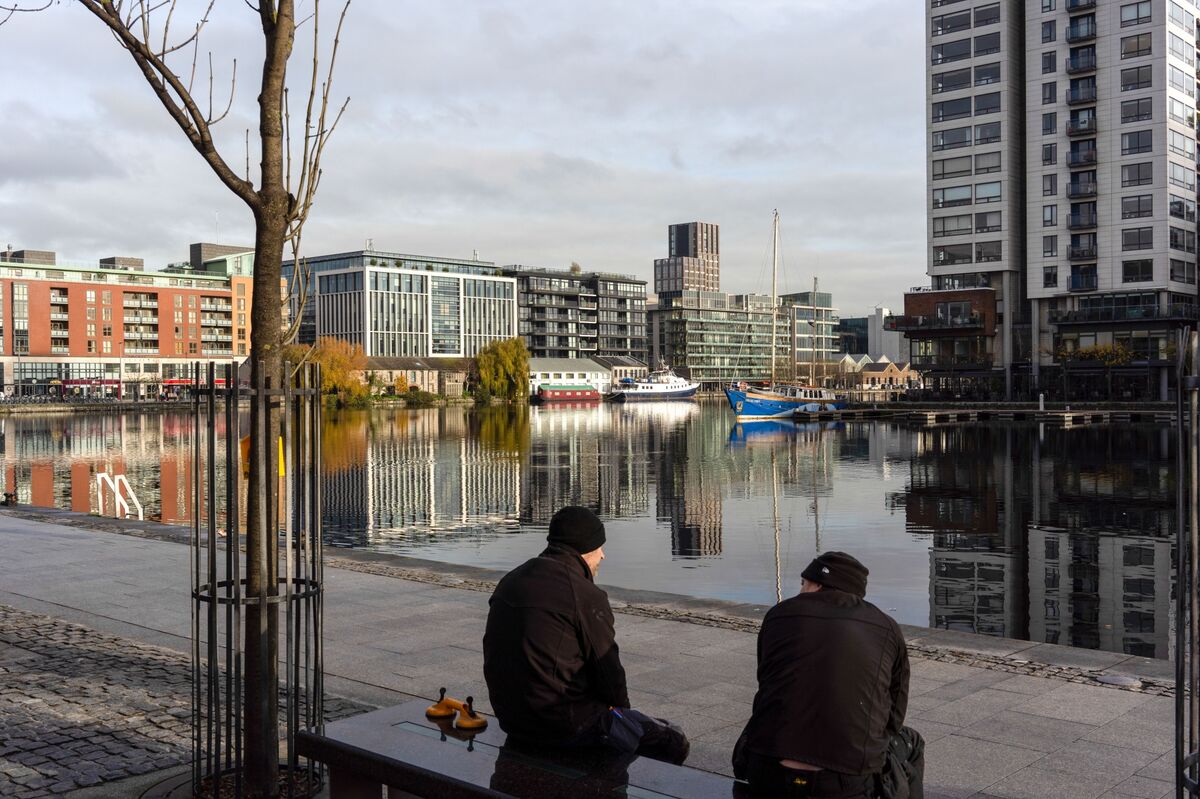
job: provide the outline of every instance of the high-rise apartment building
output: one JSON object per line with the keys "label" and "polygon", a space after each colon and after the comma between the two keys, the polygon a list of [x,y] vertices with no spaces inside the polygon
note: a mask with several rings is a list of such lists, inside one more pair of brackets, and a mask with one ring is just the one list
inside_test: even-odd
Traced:
{"label": "high-rise apartment building", "polygon": [[928,269],[931,285],[906,294],[904,315],[891,318],[891,328],[906,332],[914,365],[935,385],[961,387],[965,378],[986,393],[1072,395],[1110,391],[1118,398],[1166,398],[1169,392],[1171,340],[1177,327],[1196,318],[1196,10],[1192,0],[931,0],[926,9],[927,67]]}
{"label": "high-rise apartment building", "polygon": [[502,273],[516,279],[519,329],[532,358],[631,357],[644,362],[646,358],[646,281],[626,275],[544,269],[516,265],[503,268]]}
{"label": "high-rise apartment building", "polygon": [[668,235],[668,257],[654,260],[654,285],[656,294],[660,296],[678,296],[683,290],[720,291],[720,261],[719,228],[716,224],[697,222],[670,225]]}

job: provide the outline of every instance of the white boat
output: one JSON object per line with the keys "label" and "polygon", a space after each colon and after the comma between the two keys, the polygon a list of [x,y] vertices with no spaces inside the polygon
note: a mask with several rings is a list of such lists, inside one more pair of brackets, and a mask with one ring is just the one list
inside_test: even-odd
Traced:
{"label": "white boat", "polygon": [[635,379],[625,378],[615,385],[606,396],[607,400],[618,402],[632,402],[692,399],[698,390],[700,384],[676,375],[671,368],[664,366],[659,369],[651,372],[647,377]]}

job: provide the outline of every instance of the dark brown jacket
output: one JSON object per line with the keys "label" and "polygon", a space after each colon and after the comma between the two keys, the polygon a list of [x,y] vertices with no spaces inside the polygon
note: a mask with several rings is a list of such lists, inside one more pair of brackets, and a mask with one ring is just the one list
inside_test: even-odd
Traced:
{"label": "dark brown jacket", "polygon": [[483,642],[484,674],[493,708],[503,730],[519,738],[558,744],[586,728],[611,707],[629,707],[625,676],[615,639],[614,618],[606,593],[594,584],[589,568],[574,550],[552,544],[540,555],[519,566],[502,579],[493,593]]}
{"label": "dark brown jacket", "polygon": [[883,767],[885,750],[892,735],[902,728],[907,706],[909,675],[907,649],[898,623],[867,601],[841,591],[823,590],[811,593],[803,593],[779,603],[766,614],[758,639],[758,689],[745,735],[746,749],[770,758],[789,759],[847,774],[862,775],[878,772]]}

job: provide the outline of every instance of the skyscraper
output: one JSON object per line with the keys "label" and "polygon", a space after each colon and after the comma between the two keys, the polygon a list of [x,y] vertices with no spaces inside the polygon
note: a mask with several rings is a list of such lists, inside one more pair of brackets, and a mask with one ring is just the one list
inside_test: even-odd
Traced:
{"label": "skyscraper", "polygon": [[654,282],[655,292],[660,296],[678,296],[679,292],[687,290],[720,291],[720,265],[719,228],[716,224],[692,222],[669,225],[668,239],[669,253],[667,258],[655,259]]}
{"label": "skyscraper", "polygon": [[1195,12],[1175,0],[1130,2],[1119,0],[931,0],[927,7],[927,160],[929,195],[927,269],[932,285],[906,294],[904,316],[892,317],[892,328],[906,332],[914,365],[934,383],[959,390],[967,380],[985,392],[1071,394],[1061,372],[1067,368],[1076,392],[1110,387],[1116,397],[1165,399],[1169,390],[1169,350],[1175,327],[1196,319]]}

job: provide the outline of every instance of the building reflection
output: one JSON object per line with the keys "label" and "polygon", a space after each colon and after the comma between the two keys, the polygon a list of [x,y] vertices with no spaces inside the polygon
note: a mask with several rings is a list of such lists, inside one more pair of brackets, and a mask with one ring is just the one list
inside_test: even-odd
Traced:
{"label": "building reflection", "polygon": [[952,425],[911,431],[910,478],[903,496],[892,499],[904,507],[908,532],[930,538],[930,626],[1162,658],[1170,655],[1171,538],[1175,522],[1174,441],[1167,431],[1105,426],[1071,429],[1023,426]]}

